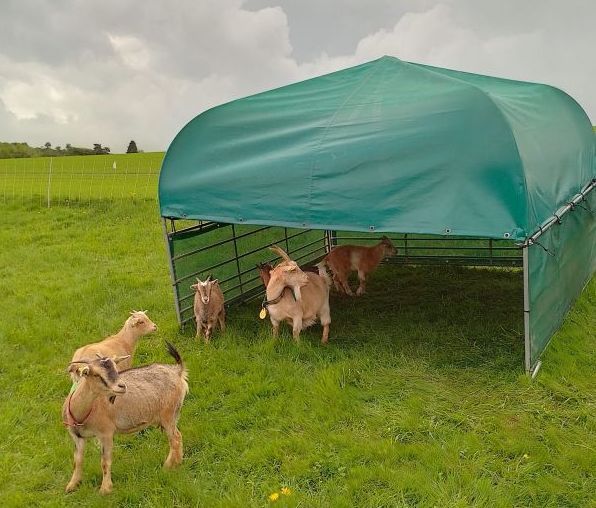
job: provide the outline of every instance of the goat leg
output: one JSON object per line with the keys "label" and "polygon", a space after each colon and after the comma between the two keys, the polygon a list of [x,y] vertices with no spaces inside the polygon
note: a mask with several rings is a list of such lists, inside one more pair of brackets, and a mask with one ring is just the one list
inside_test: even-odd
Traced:
{"label": "goat leg", "polygon": [[271,320],[273,336],[276,338],[279,336],[279,330],[280,322]]}
{"label": "goat leg", "polygon": [[111,493],[113,484],[112,485],[111,472],[113,440],[113,435],[108,435],[99,437],[101,444],[101,451],[102,455],[101,459],[101,463],[103,475],[102,482],[100,489],[100,494],[107,494]]}
{"label": "goat leg", "polygon": [[328,343],[329,333],[329,324],[324,324],[323,327],[323,333],[321,342],[322,344],[326,344]]}
{"label": "goat leg", "polygon": [[293,320],[293,336],[294,340],[298,343],[300,340],[300,333],[302,329],[302,318],[301,316],[299,317],[295,317]]}
{"label": "goat leg", "polygon": [[182,445],[182,436],[180,432],[177,428],[175,422],[166,428],[170,448],[169,453],[164,464],[164,467],[169,468],[173,468],[179,465],[182,461],[183,452]]}
{"label": "goat leg", "polygon": [[340,283],[342,287],[345,294],[349,296],[353,296],[353,293],[346,278],[342,278],[344,277],[340,278]]}
{"label": "goat leg", "polygon": [[359,282],[359,286],[356,292],[356,295],[360,296],[364,294],[366,289],[366,275],[363,271],[359,270],[358,273]]}
{"label": "goat leg", "polygon": [[74,470],[71,478],[65,489],[66,492],[71,492],[77,487],[80,482],[82,478],[82,470],[84,454],[85,440],[71,433],[73,439],[75,444],[74,461]]}
{"label": "goat leg", "polygon": [[222,332],[225,331],[225,310],[222,309],[222,310],[219,315],[218,318],[219,325]]}

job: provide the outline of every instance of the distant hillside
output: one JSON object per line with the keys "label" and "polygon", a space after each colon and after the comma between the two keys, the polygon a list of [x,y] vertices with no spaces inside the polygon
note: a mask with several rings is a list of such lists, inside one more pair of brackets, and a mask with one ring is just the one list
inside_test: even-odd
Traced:
{"label": "distant hillside", "polygon": [[95,155],[108,154],[110,150],[106,146],[105,148],[100,145],[95,145],[95,149],[78,147],[74,147],[68,144],[63,148],[59,146],[52,148],[49,142],[43,147],[32,147],[24,142],[0,142],[0,159],[15,158],[46,157],[68,156]]}

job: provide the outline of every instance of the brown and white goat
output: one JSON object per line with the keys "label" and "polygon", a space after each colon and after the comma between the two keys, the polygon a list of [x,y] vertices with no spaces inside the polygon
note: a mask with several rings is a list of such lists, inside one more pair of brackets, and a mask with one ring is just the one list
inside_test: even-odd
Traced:
{"label": "brown and white goat", "polygon": [[330,281],[323,267],[320,273],[305,272],[279,247],[271,248],[285,260],[273,268],[268,264],[259,265],[259,273],[266,288],[266,295],[263,306],[269,313],[273,329],[274,336],[278,335],[280,322],[285,321],[292,325],[294,339],[298,342],[301,331],[315,323],[319,320],[323,327],[321,343],[328,343],[330,321],[329,290]]}
{"label": "brown and white goat", "polygon": [[197,283],[190,286],[195,291],[194,304],[194,312],[196,323],[196,337],[200,337],[203,333],[205,343],[208,343],[211,337],[212,331],[218,323],[221,330],[225,331],[225,317],[224,296],[217,279],[212,279],[210,275],[206,281],[200,281],[197,277]]}
{"label": "brown and white goat", "polygon": [[[113,335],[99,342],[86,345],[76,350],[71,361],[74,362],[83,358],[93,358],[98,354],[102,356],[113,357],[125,356],[129,355],[127,359],[122,361],[118,366],[118,370],[124,370],[132,367],[132,361],[138,340],[143,336],[153,332],[157,330],[157,326],[150,320],[145,311],[135,311],[133,310],[120,331]],[[74,382],[80,378],[75,371],[71,375]]]}
{"label": "brown and white goat", "polygon": [[62,410],[63,421],[75,444],[73,475],[66,487],[66,493],[74,490],[81,481],[85,440],[95,436],[101,444],[101,463],[103,475],[100,493],[106,494],[112,491],[111,467],[112,459],[113,437],[115,433],[134,433],[150,426],[159,426],[166,432],[170,447],[164,466],[169,468],[181,464],[183,453],[181,435],[177,427],[179,413],[188,389],[187,372],[179,354],[171,344],[166,343],[169,354],[176,360],[176,365],[166,364],[153,364],[118,372],[116,365],[129,357],[103,357],[77,360],[69,365],[69,371],[78,371],[81,379],[65,401]]}
{"label": "brown and white goat", "polygon": [[392,256],[396,254],[397,250],[388,237],[383,236],[378,244],[370,247],[353,245],[343,245],[335,247],[330,252],[323,260],[333,273],[333,280],[335,288],[339,291],[351,296],[353,293],[349,285],[348,280],[349,274],[353,271],[357,272],[359,280],[359,286],[356,292],[357,296],[365,293],[366,287],[366,276],[375,270],[384,258]]}

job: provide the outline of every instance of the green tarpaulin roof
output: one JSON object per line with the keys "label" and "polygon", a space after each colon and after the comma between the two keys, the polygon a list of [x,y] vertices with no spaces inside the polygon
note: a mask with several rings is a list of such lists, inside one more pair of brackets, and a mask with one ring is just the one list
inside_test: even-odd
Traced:
{"label": "green tarpaulin roof", "polygon": [[160,173],[159,196],[162,216],[229,222],[346,230],[445,234],[524,239],[596,175],[595,140],[587,115],[575,101],[559,89],[544,85],[494,78],[410,63],[389,56],[375,61],[241,99],[205,111],[184,127],[169,147]]}

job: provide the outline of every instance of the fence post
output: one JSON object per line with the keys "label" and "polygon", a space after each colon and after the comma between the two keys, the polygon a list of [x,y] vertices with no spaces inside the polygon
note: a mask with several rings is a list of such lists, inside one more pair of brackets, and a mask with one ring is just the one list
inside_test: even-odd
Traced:
{"label": "fence post", "polygon": [[47,207],[50,208],[51,202],[50,191],[51,193],[51,183],[52,169],[53,157],[50,157],[50,162],[48,178],[47,202]]}

